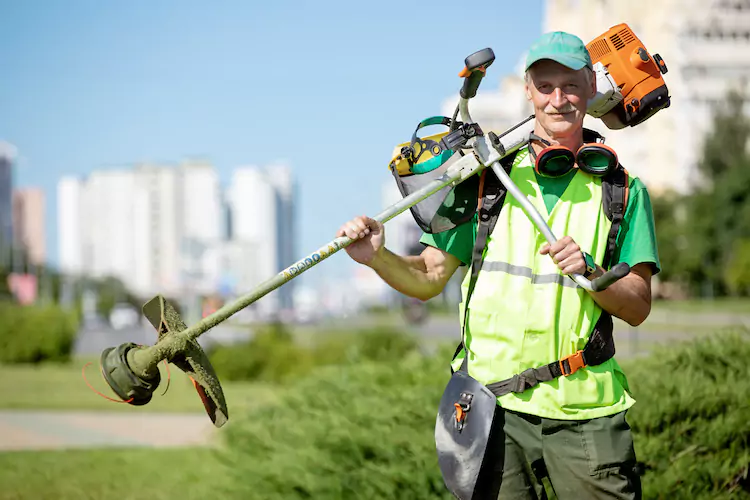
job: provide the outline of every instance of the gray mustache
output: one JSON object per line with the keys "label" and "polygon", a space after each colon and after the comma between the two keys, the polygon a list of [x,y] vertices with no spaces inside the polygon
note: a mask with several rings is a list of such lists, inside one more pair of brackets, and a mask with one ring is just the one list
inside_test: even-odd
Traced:
{"label": "gray mustache", "polygon": [[561,109],[549,108],[545,109],[545,113],[550,114],[562,114],[574,112],[576,111],[576,109],[572,104]]}

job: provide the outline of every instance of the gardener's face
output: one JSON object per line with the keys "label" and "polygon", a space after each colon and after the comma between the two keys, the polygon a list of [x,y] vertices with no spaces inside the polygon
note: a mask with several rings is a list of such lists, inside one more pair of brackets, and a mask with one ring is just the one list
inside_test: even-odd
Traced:
{"label": "gardener's face", "polygon": [[540,60],[529,68],[526,79],[526,97],[533,103],[537,124],[542,127],[549,137],[556,139],[562,139],[575,133],[582,127],[589,99],[593,98],[596,92],[596,83],[592,73],[587,67],[580,70],[573,70],[551,60]]}

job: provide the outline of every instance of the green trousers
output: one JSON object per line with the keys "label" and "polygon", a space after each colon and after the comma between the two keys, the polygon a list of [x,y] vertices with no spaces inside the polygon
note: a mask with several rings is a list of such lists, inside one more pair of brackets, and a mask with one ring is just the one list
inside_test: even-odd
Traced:
{"label": "green trousers", "polygon": [[624,412],[610,416],[581,421],[554,420],[498,409],[504,418],[496,418],[496,423],[503,426],[505,440],[502,478],[498,500],[539,500],[555,498],[547,493],[551,489],[559,500],[616,499],[629,500],[641,498],[640,478],[635,468],[636,460],[630,428],[626,421]]}

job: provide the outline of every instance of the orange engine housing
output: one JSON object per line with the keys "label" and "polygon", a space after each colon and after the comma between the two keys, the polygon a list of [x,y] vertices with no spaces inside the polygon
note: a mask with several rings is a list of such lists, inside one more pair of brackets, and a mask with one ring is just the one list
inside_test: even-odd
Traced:
{"label": "orange engine housing", "polygon": [[606,67],[623,95],[623,100],[601,118],[609,129],[618,129],[639,124],[652,116],[658,111],[671,105],[667,87],[662,75],[667,72],[667,65],[658,54],[651,56],[627,24],[623,23],[612,27],[605,33],[589,43],[587,47],[593,63],[599,62]]}

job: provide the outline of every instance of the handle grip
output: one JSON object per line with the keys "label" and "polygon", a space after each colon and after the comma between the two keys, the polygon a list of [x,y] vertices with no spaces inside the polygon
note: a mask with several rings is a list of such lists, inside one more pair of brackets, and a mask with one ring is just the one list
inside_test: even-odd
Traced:
{"label": "handle grip", "polygon": [[486,48],[472,54],[465,59],[465,68],[458,74],[465,79],[460,92],[462,98],[467,99],[475,97],[477,90],[486,72],[486,69],[495,61],[495,55],[491,48]]}
{"label": "handle grip", "polygon": [[604,290],[617,281],[630,273],[630,267],[626,262],[616,264],[613,268],[606,272],[601,276],[591,281],[591,285],[592,291],[597,292]]}

